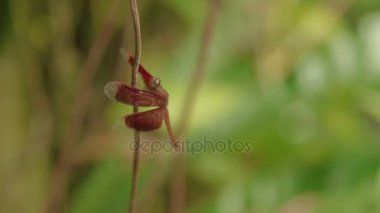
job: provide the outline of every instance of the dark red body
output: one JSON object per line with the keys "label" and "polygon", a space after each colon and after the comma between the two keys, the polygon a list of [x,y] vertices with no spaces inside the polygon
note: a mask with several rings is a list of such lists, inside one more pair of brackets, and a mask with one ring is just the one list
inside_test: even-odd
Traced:
{"label": "dark red body", "polygon": [[[106,85],[105,92],[107,96],[119,102],[130,105],[134,105],[142,107],[157,106],[158,108],[152,110],[131,114],[124,117],[125,124],[129,127],[141,131],[149,131],[157,129],[162,125],[162,120],[164,120],[167,128],[168,133],[174,145],[178,146],[173,133],[170,122],[169,115],[167,108],[168,102],[168,93],[159,83],[159,79],[151,75],[143,66],[139,65],[138,71],[142,76],[147,89],[144,90],[135,88],[120,82],[111,82]],[[130,55],[128,60],[130,64],[134,64],[134,58]],[[158,85],[153,83],[158,82]]]}

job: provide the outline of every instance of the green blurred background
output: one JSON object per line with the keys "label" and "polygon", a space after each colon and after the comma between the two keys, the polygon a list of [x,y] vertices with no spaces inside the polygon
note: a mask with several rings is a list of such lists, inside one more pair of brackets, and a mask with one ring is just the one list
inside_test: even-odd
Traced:
{"label": "green blurred background", "polygon": [[[220,153],[205,152],[186,156],[186,199],[185,212],[214,212],[218,213],[249,212],[380,212],[380,1],[370,0],[280,0],[223,0],[210,45],[211,50],[206,63],[205,75],[195,102],[185,137],[191,140],[200,140],[205,134],[212,142],[232,140],[250,141],[252,149],[249,153],[226,152]],[[128,148],[133,130],[113,128],[115,121],[121,116],[131,112],[131,107],[113,102],[104,95],[103,86],[111,80],[130,81],[130,68],[119,54],[119,48],[123,46],[133,52],[133,31],[128,1],[81,0],[77,1],[41,0],[1,0],[0,5],[0,141],[0,212],[43,212],[49,199],[49,190],[63,144],[69,143],[70,160],[74,164],[63,205],[62,212],[121,212],[127,210],[130,190],[132,154]],[[155,75],[161,77],[163,84],[170,94],[170,110],[173,128],[177,129],[190,80],[195,68],[203,28],[208,12],[208,1],[156,0],[139,0],[142,31],[142,63]],[[151,156],[145,153],[141,158],[138,196],[140,212],[168,212],[170,204],[170,183],[175,172],[173,158],[170,153],[161,152]],[[167,139],[165,128],[141,135],[145,139]],[[110,40],[95,48],[95,52],[105,52],[88,60],[89,52],[100,31],[105,33],[100,36],[100,42]],[[98,56],[100,63],[92,63]]]}

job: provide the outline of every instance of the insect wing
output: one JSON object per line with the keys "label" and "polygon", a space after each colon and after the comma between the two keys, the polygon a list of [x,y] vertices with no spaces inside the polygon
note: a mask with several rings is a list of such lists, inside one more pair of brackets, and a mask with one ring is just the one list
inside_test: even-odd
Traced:
{"label": "insect wing", "polygon": [[139,131],[149,131],[157,129],[162,125],[163,115],[163,110],[160,108],[156,108],[158,109],[155,109],[143,112],[137,113],[131,115],[125,116],[124,120],[126,125],[131,128],[135,129]]}
{"label": "insect wing", "polygon": [[110,98],[119,102],[121,102],[129,105],[146,106],[164,106],[167,100],[163,97],[156,93],[151,92],[149,91],[137,89],[130,86],[122,83],[120,82],[109,82],[105,87],[105,94]]}

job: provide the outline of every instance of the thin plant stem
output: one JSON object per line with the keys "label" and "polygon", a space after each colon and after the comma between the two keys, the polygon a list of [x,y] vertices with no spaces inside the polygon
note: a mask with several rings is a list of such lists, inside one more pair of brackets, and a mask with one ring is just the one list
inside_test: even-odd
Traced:
{"label": "thin plant stem", "polygon": [[[209,3],[207,16],[201,37],[200,47],[197,58],[195,69],[193,73],[191,81],[186,93],[180,118],[178,135],[181,135],[185,133],[188,127],[193,108],[205,75],[207,59],[209,55],[211,42],[213,37],[216,21],[220,10],[221,0],[210,0]],[[178,153],[176,163],[174,166],[170,188],[170,204],[169,209],[171,213],[183,212],[185,207],[186,193],[186,165],[185,158],[183,153]]]}
{"label": "thin plant stem", "polygon": [[198,95],[200,87],[203,82],[207,62],[210,50],[210,46],[213,36],[218,13],[220,8],[221,0],[209,0],[208,13],[202,33],[201,37],[200,48],[197,57],[196,65],[193,73],[192,78],[186,93],[180,118],[179,124],[179,128],[178,132],[182,135],[186,131],[188,126],[190,122],[190,117]]}
{"label": "thin plant stem", "polygon": [[[130,0],[130,4],[132,15],[134,28],[135,40],[135,60],[132,67],[131,79],[131,83],[132,87],[136,87],[137,81],[137,70],[140,62],[141,56],[141,33],[140,26],[139,13],[137,4],[137,0]],[[138,181],[139,163],[140,138],[140,132],[136,130],[134,132],[134,139],[135,147],[133,159],[132,170],[132,184],[130,196],[129,212],[132,213],[136,212],[136,199],[137,201],[136,194]],[[136,113],[139,111],[137,105],[133,105],[133,112]]]}

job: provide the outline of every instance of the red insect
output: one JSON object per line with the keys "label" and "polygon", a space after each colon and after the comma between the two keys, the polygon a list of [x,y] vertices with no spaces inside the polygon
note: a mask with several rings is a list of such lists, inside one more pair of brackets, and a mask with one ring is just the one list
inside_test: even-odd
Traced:
{"label": "red insect", "polygon": [[[137,89],[121,82],[109,82],[105,87],[105,92],[108,97],[114,100],[130,105],[134,105],[144,107],[155,106],[159,107],[152,110],[127,115],[123,117],[125,124],[129,127],[139,131],[151,131],[160,128],[162,124],[162,120],[164,120],[169,136],[173,144],[178,148],[178,145],[173,133],[170,122],[168,109],[167,109],[169,93],[160,85],[160,78],[152,76],[142,65],[139,64],[138,71],[141,75],[146,86],[146,89]],[[128,60],[131,65],[134,63],[134,58],[130,55]]]}

